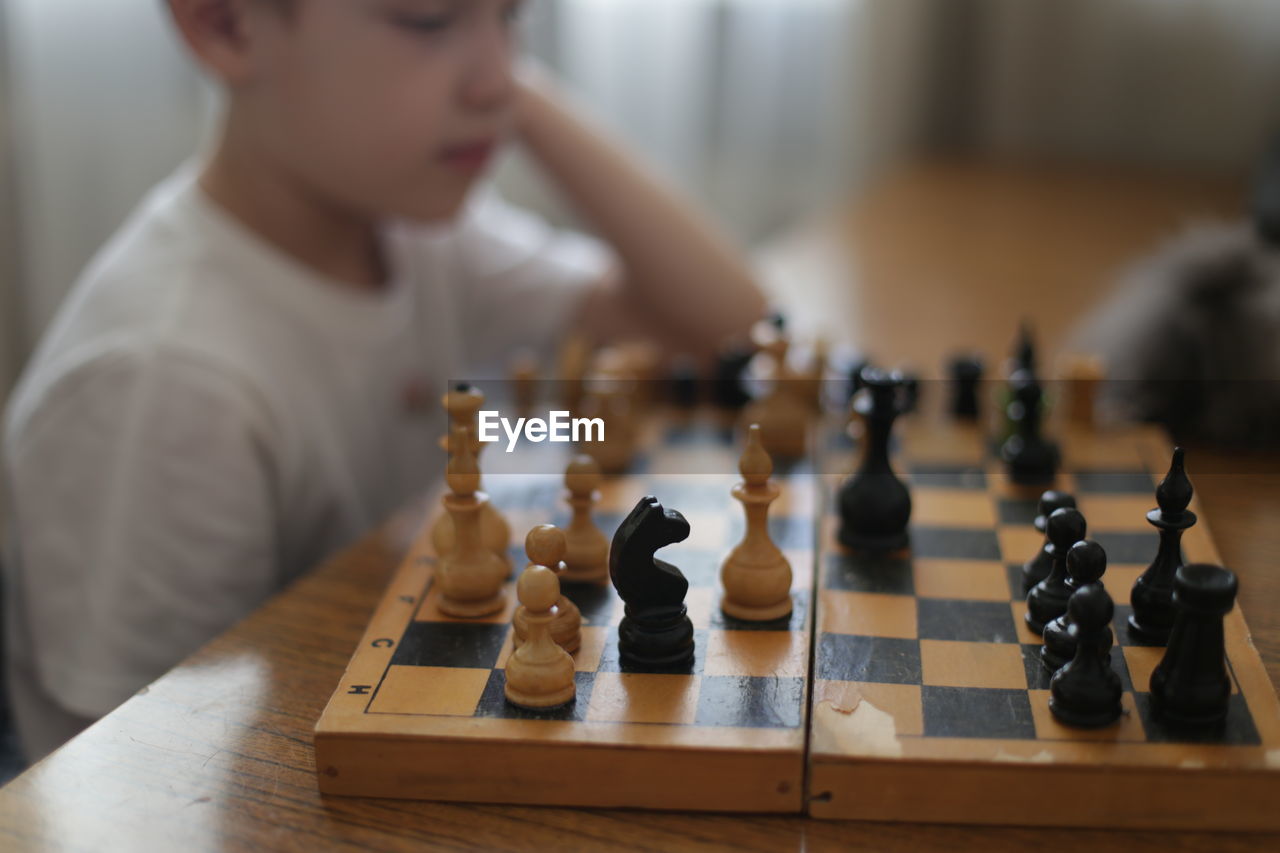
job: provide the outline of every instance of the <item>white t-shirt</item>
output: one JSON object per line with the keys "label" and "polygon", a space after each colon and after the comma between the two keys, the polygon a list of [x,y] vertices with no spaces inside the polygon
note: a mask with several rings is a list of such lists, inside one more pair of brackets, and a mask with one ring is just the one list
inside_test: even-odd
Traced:
{"label": "white t-shirt", "polygon": [[93,262],[65,302],[10,401],[3,444],[12,513],[6,569],[7,671],[19,729],[31,758],[39,757],[73,734],[84,717],[96,719],[262,603],[268,596],[429,488],[445,464],[437,443],[447,424],[438,400],[454,380],[503,375],[507,359],[519,348],[549,354],[586,288],[606,275],[611,260],[599,243],[555,229],[482,193],[451,226],[390,225],[382,232],[391,281],[377,293],[360,292],[325,279],[257,237],[202,194],[192,163],[155,189]]}

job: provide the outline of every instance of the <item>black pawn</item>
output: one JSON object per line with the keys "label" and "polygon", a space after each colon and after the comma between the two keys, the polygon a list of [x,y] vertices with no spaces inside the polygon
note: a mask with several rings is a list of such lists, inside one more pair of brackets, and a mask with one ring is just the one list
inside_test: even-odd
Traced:
{"label": "black pawn", "polygon": [[920,396],[921,384],[918,375],[911,373],[902,373],[902,391],[901,414],[908,414],[914,412],[918,408]]}
{"label": "black pawn", "polygon": [[754,356],[754,349],[737,345],[730,345],[720,350],[717,357],[712,391],[715,404],[724,409],[737,410],[742,408],[752,399],[743,385],[742,376]]}
{"label": "black pawn", "polygon": [[[1100,544],[1090,540],[1076,542],[1067,553],[1068,586],[1075,591],[1100,581],[1106,569],[1106,553]],[[1067,613],[1054,619],[1046,624],[1043,631],[1044,644],[1041,649],[1041,662],[1051,671],[1056,671],[1074,657],[1076,642],[1071,627],[1072,623],[1069,608]]]}
{"label": "black pawn", "polygon": [[1024,319],[1020,325],[1018,338],[1016,342],[1012,356],[1009,373],[1010,377],[1021,371],[1034,375],[1036,371],[1037,364],[1035,342],[1030,322]]}
{"label": "black pawn", "polygon": [[1050,574],[1030,590],[1027,597],[1026,624],[1037,634],[1042,632],[1046,623],[1067,612],[1067,603],[1073,591],[1067,582],[1069,576],[1066,566],[1066,556],[1071,546],[1085,538],[1087,526],[1083,515],[1073,507],[1055,510],[1049,517],[1047,527],[1052,563]]}
{"label": "black pawn", "polygon": [[1082,587],[1071,596],[1068,607],[1076,649],[1071,660],[1055,673],[1050,682],[1050,710],[1058,720],[1068,725],[1082,727],[1099,727],[1109,725],[1122,715],[1121,701],[1123,690],[1120,678],[1110,667],[1110,654],[1113,638],[1110,622],[1114,614],[1114,605],[1103,585],[1095,583]]}
{"label": "black pawn", "polygon": [[700,380],[696,362],[686,357],[674,359],[669,376],[670,390],[672,401],[678,408],[687,409],[696,407],[700,399]]}
{"label": "black pawn", "polygon": [[871,362],[865,359],[861,359],[854,362],[848,370],[848,400],[852,403],[856,394],[865,387],[862,376],[863,372],[872,366]]}
{"label": "black pawn", "polygon": [[1056,509],[1067,508],[1076,508],[1076,502],[1073,496],[1065,492],[1050,490],[1042,493],[1038,504],[1037,513],[1033,523],[1036,530],[1045,534],[1044,543],[1039,551],[1022,566],[1023,585],[1022,591],[1024,596],[1038,583],[1049,575],[1052,565],[1052,550],[1047,534],[1047,519]]}
{"label": "black pawn", "polygon": [[1150,688],[1153,715],[1164,722],[1185,726],[1210,726],[1221,723],[1228,713],[1231,683],[1226,667],[1223,618],[1233,607],[1238,587],[1236,576],[1227,569],[1209,564],[1188,564],[1180,568],[1175,575],[1173,599],[1176,614],[1165,655],[1151,675]]}
{"label": "black pawn", "polygon": [[1160,542],[1156,557],[1135,583],[1131,593],[1132,612],[1128,621],[1129,631],[1146,640],[1163,644],[1168,640],[1174,620],[1173,591],[1175,574],[1182,563],[1181,544],[1182,533],[1197,522],[1195,513],[1187,509],[1193,496],[1193,485],[1185,473],[1184,451],[1180,447],[1174,449],[1170,469],[1155,491],[1158,507],[1147,513],[1147,521],[1159,530]]}
{"label": "black pawn", "polygon": [[902,410],[902,379],[899,374],[866,367],[860,375],[866,389],[856,398],[854,408],[866,424],[859,469],[840,487],[837,497],[841,521],[838,533],[838,540],[849,549],[877,552],[890,552],[906,548],[909,542],[908,527],[912,506],[909,491],[891,468],[889,447],[893,423]]}
{"label": "black pawn", "polygon": [[1043,485],[1053,483],[1059,464],[1059,453],[1056,445],[1042,435],[1042,388],[1031,372],[1023,370],[1015,373],[1011,380],[1011,399],[1007,407],[1007,414],[1014,430],[1001,446],[1001,454],[1012,481],[1019,485]]}
{"label": "black pawn", "polygon": [[958,419],[975,420],[979,414],[979,400],[978,390],[983,371],[983,362],[976,356],[966,356],[953,359],[950,364],[951,392],[951,414]]}
{"label": "black pawn", "polygon": [[616,531],[612,541],[609,559],[610,579],[625,605],[625,614],[619,626],[619,651],[622,662],[641,669],[676,668],[688,665],[694,656],[694,634],[684,601],[689,583],[677,567],[653,557],[657,549],[686,539],[691,531],[687,520],[676,510],[665,510],[654,496],[643,497]]}

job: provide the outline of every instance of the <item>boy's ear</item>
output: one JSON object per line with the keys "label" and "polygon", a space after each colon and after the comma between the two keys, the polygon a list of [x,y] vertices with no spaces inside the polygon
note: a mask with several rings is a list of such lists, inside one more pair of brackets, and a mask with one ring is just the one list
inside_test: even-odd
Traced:
{"label": "boy's ear", "polygon": [[234,85],[245,82],[252,74],[254,65],[250,34],[250,17],[261,4],[261,0],[167,0],[176,25],[183,39],[202,65],[225,83]]}

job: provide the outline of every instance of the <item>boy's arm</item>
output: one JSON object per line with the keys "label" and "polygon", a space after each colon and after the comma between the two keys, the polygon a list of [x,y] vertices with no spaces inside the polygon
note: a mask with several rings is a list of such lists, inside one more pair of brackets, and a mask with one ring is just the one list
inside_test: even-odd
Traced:
{"label": "boy's arm", "polygon": [[684,201],[602,135],[579,120],[545,82],[521,82],[519,132],[529,151],[582,214],[592,223],[621,259],[617,277],[592,293],[582,310],[583,324],[597,340],[642,336],[657,338],[672,349],[702,356],[712,353],[724,339],[745,333],[766,311],[765,300],[740,257],[720,235]]}

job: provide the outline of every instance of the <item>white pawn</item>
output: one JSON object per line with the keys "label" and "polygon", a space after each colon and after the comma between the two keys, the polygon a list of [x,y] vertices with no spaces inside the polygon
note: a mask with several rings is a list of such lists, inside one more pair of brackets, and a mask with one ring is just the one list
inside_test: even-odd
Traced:
{"label": "white pawn", "polygon": [[789,340],[767,322],[762,322],[752,331],[755,342],[772,362],[772,383],[767,395],[752,402],[746,409],[741,423],[760,425],[762,445],[768,453],[786,459],[800,459],[807,453],[809,421],[813,409],[804,377],[798,376],[788,365]]}
{"label": "white pawn", "polygon": [[744,479],[732,489],[732,495],[743,504],[746,516],[746,529],[743,539],[724,560],[721,570],[724,593],[721,605],[723,611],[731,617],[749,621],[768,621],[784,617],[792,611],[791,589],[792,571],[788,561],[770,537],[767,523],[769,506],[780,494],[780,488],[770,480],[772,462],[762,444],[759,424],[749,426],[747,446],[740,460],[739,469]]}
{"label": "white pawn", "polygon": [[[484,445],[479,439],[477,414],[485,400],[484,394],[472,385],[463,384],[455,387],[441,399],[450,419],[450,432],[441,438],[441,448],[452,454],[459,443],[458,436],[460,428],[466,427],[469,431],[469,445],[478,465],[479,457]],[[482,541],[511,569],[511,560],[508,550],[511,539],[511,531],[508,522],[491,502],[486,502],[479,519]],[[443,557],[453,549],[455,537],[452,516],[446,513],[438,518],[432,530],[432,543],[437,555]]]}
{"label": "white pawn", "polygon": [[554,617],[552,611],[559,595],[559,583],[554,573],[543,565],[531,564],[522,573],[517,585],[517,594],[528,622],[528,640],[513,652],[507,660],[505,671],[505,697],[511,704],[530,709],[548,709],[568,703],[574,699],[576,692],[574,660],[551,638],[550,625]]}
{"label": "white pawn", "polygon": [[598,488],[603,478],[599,464],[589,455],[582,454],[574,457],[567,469],[564,480],[573,514],[565,533],[567,548],[564,559],[566,568],[561,576],[564,581],[603,584],[609,581],[608,559],[610,544],[608,539],[592,519],[592,511],[599,498]]}
{"label": "white pawn", "polygon": [[463,426],[457,433],[459,440],[446,471],[446,481],[451,491],[442,500],[456,534],[455,546],[447,553],[441,555],[435,578],[441,593],[438,607],[447,615],[462,618],[480,617],[500,610],[505,606],[506,598],[504,587],[510,572],[509,566],[483,542],[480,519],[489,498],[479,490],[480,474],[471,448],[469,428]]}
{"label": "white pawn", "polygon": [[[546,567],[556,575],[563,574],[563,560],[566,549],[566,536],[555,525],[545,524],[532,528],[526,538],[525,547],[530,563]],[[555,604],[555,612],[550,622],[550,633],[554,641],[568,653],[576,652],[581,645],[581,615],[577,606],[563,594],[559,594]],[[513,647],[518,648],[528,639],[528,616],[525,606],[517,607],[513,620]]]}

